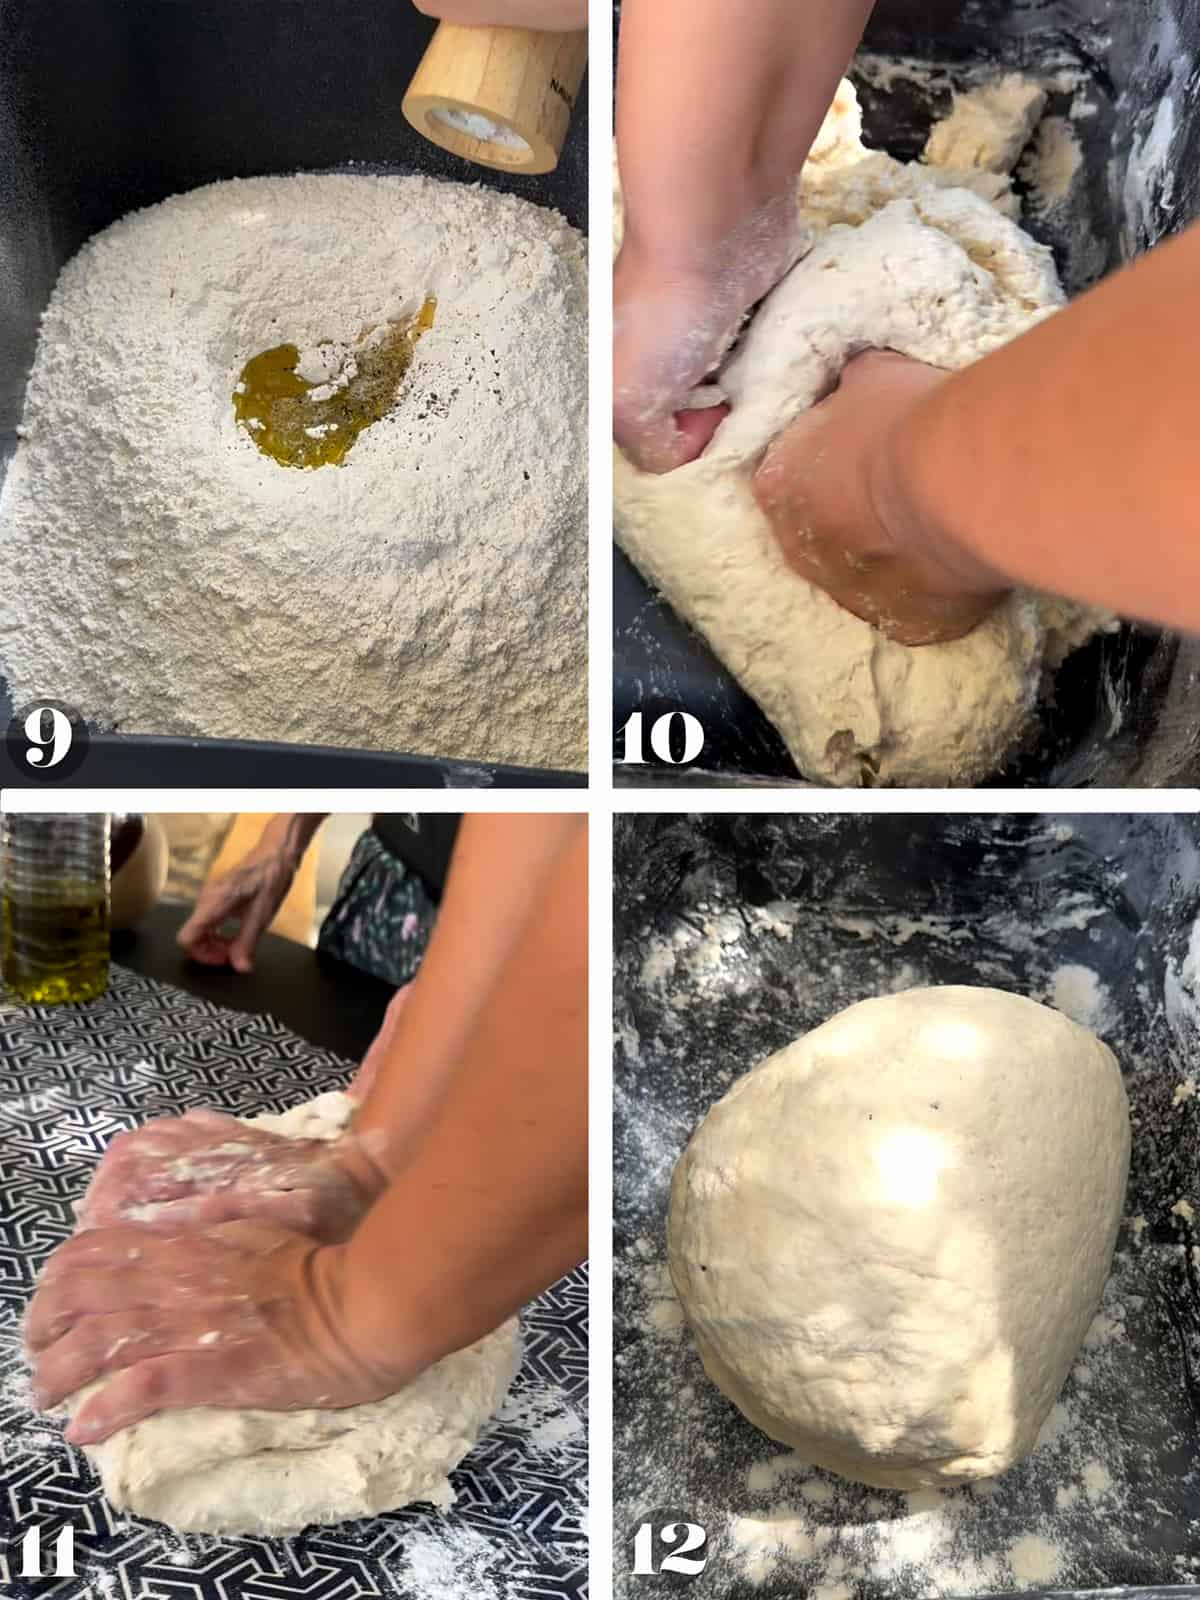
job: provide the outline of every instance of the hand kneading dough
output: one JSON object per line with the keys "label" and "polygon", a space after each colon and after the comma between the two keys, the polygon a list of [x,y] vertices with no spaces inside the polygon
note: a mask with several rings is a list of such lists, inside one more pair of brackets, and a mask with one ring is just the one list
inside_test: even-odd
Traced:
{"label": "hand kneading dough", "polygon": [[663,477],[640,473],[617,452],[614,505],[618,540],[648,579],[707,637],[714,650],[778,728],[801,772],[810,779],[842,785],[972,783],[996,770],[1020,739],[1034,708],[1041,674],[1095,631],[1101,614],[1029,592],[1015,592],[967,638],[913,649],[890,641],[794,572],[785,561],[751,493],[751,476],[771,440],[833,387],[847,359],[866,348],[890,349],[945,369],[961,368],[1035,325],[1064,301],[1050,254],[974,190],[996,182],[994,175],[951,173],[864,150],[854,89],[844,83],[802,176],[800,214],[817,241],[761,307],[719,380],[734,409],[700,459]]}
{"label": "hand kneading dough", "polygon": [[709,1376],[757,1426],[819,1466],[877,1487],[939,1486],[999,1474],[1029,1452],[1080,1347],[1108,1274],[1124,1197],[1130,1142],[1127,1100],[1115,1057],[1092,1033],[1047,1007],[994,989],[952,986],[907,992],[854,1005],[744,1075],[709,1113],[674,1169],[669,1218],[669,1268]]}
{"label": "hand kneading dough", "polygon": [[[182,1531],[229,1534],[287,1534],[311,1524],[332,1524],[424,1501],[445,1508],[455,1499],[447,1476],[474,1446],[485,1423],[498,1409],[520,1363],[520,1337],[515,1319],[474,1345],[447,1356],[390,1399],[338,1410],[307,1409],[288,1412],[194,1408],[160,1413],[86,1449],[113,1507],[153,1518]],[[354,1105],[345,1094],[330,1093],[280,1114],[248,1120],[292,1137],[335,1138],[349,1121]],[[97,1386],[92,1386],[66,1402],[70,1414]]]}

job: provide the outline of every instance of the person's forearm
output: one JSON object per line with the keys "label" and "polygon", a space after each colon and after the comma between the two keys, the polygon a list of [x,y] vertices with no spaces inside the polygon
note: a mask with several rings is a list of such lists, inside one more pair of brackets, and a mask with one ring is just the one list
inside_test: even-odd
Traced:
{"label": "person's forearm", "polygon": [[462,821],[434,933],[393,1040],[354,1124],[376,1162],[393,1175],[409,1156],[415,1136],[426,1126],[452,1081],[484,1007],[528,922],[536,914],[549,880],[566,848],[585,833],[584,817],[575,815],[470,815]]}
{"label": "person's forearm", "polygon": [[521,27],[541,31],[572,31],[586,29],[588,16],[587,0],[415,0],[417,9],[435,18],[462,25],[497,25]]}
{"label": "person's forearm", "polygon": [[689,257],[721,245],[731,223],[769,201],[800,170],[871,12],[871,0],[748,0],[732,10],[723,0],[624,0],[620,37],[617,91],[617,134],[626,209],[626,238],[633,247],[669,259],[683,271],[695,264]]}
{"label": "person's forearm", "polygon": [[1200,281],[1200,228],[1196,227],[1111,278],[1021,338],[940,384],[905,417],[880,455],[880,495],[885,517],[905,543],[934,545],[945,562],[972,582],[981,572],[1191,631],[1200,630],[1200,543],[1194,536],[1200,467],[1194,436],[1200,338],[1195,319],[1196,284]]}
{"label": "person's forearm", "polygon": [[347,1244],[317,1251],[312,1274],[330,1326],[340,1329],[359,1360],[394,1360],[407,1378],[435,1359],[484,1335],[584,1257],[587,1237],[587,839],[580,829],[561,856],[473,1031],[454,1087],[411,1164],[389,1187]]}
{"label": "person's forearm", "polygon": [[326,818],[326,814],[292,814],[273,815],[264,828],[257,849],[285,852],[288,856],[294,868],[298,866],[314,836]]}

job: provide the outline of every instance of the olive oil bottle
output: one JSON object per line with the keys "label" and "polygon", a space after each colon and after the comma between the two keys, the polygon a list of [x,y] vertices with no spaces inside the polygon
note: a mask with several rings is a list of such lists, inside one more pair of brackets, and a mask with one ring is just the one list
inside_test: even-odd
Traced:
{"label": "olive oil bottle", "polygon": [[110,958],[110,818],[106,815],[6,814],[0,820],[0,971],[7,996],[29,1003],[48,1005],[94,999],[107,990]]}

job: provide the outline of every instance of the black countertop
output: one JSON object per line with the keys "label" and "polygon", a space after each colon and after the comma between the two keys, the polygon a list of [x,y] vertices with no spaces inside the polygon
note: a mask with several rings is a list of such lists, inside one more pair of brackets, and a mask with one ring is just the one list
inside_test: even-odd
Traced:
{"label": "black countertop", "polygon": [[360,1059],[375,1037],[394,988],[385,982],[285,938],[265,933],[257,947],[254,972],[240,975],[229,968],[204,966],[190,960],[177,946],[176,935],[190,913],[190,906],[160,905],[133,931],[113,934],[112,959],[135,973],[178,987],[195,996],[242,1012],[270,1014],[305,1040],[352,1060]]}

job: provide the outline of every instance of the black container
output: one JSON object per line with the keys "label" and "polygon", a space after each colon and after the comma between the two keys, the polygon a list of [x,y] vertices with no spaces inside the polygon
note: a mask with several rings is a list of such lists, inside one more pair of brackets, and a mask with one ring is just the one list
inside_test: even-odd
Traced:
{"label": "black container", "polygon": [[[629,1576],[633,1533],[646,1520],[692,1521],[708,1530],[709,1569],[689,1586],[694,1595],[782,1600],[834,1584],[827,1562],[840,1553],[848,1563],[837,1579],[858,1600],[1037,1591],[1043,1586],[986,1580],[985,1558],[1032,1532],[1065,1551],[1055,1587],[1145,1597],[1200,1571],[1200,1255],[1194,1222],[1171,1211],[1180,1196],[1198,1196],[1200,1101],[1176,1093],[1200,1060],[1200,822],[1177,816],[649,816],[618,817],[615,836],[614,1421],[615,1556],[619,1595],[658,1595],[670,1580]],[[1122,1228],[1104,1310],[1120,1318],[1121,1337],[1082,1353],[1063,1392],[1069,1424],[1030,1458],[995,1480],[987,1496],[959,1489],[932,1514],[964,1517],[953,1564],[975,1562],[984,1582],[947,1583],[947,1557],[918,1516],[910,1540],[897,1536],[898,1519],[914,1515],[900,1495],[865,1490],[823,1473],[808,1503],[827,1541],[807,1562],[783,1562],[751,1586],[731,1518],[762,1516],[780,1502],[804,1505],[799,1472],[756,1489],[747,1472],[782,1453],[707,1381],[687,1331],[673,1335],[665,1270],[665,1221],[672,1166],[704,1114],[743,1072],[852,1002],[902,988],[954,983],[987,984],[1056,1003],[1094,1027],[1116,1052],[1129,1094],[1134,1143],[1125,1215],[1146,1225]],[[1063,1506],[1055,1498],[1093,1454],[1112,1476],[1112,1491]],[[886,1572],[888,1549],[912,1554]],[[1095,1006],[1078,974],[1095,975]]]}
{"label": "black container", "polygon": [[[1027,216],[1025,226],[1053,247],[1065,285],[1074,292],[1191,222],[1200,212],[1200,8],[1181,0],[879,0],[853,75],[862,97],[866,142],[907,160],[919,154],[930,125],[948,108],[951,84],[961,86],[1014,69],[1041,78],[1065,68],[1084,74],[1092,117],[1073,126],[1083,145],[1085,180],[1072,213],[1048,229]],[[984,787],[1176,786],[1196,784],[1200,771],[1200,643],[1158,630],[1125,624],[1117,634],[1099,636],[1068,658],[1024,745]],[[678,619],[617,550],[614,580],[614,729],[639,709],[649,722],[668,711],[689,711],[701,721],[707,738],[696,767],[726,784],[744,781],[803,782],[777,732],[696,633]],[[872,67],[879,58],[906,58],[937,70],[933,85],[924,89],[900,78],[885,94],[874,89]],[[617,782],[637,784],[678,783],[680,767],[617,767]],[[1150,163],[1144,182],[1135,175],[1159,117],[1163,160]],[[1071,96],[1052,92],[1046,114],[1063,114]],[[1092,238],[1081,248],[1074,224],[1083,220]]]}
{"label": "black container", "polygon": [[[413,173],[486,184],[560,210],[575,226],[586,227],[586,89],[556,172],[542,177],[517,177],[470,164],[424,141],[401,116],[400,102],[436,25],[405,0],[341,0],[326,6],[298,0],[253,4],[225,0],[0,0],[0,481],[13,452],[41,315],[61,268],[88,237],[130,211],[207,183],[235,177],[344,169]],[[275,753],[296,773],[296,751],[264,744],[120,737],[95,740],[77,781],[95,785],[126,781],[143,754],[140,783],[284,782]],[[315,753],[304,767],[305,780],[315,784],[457,785],[459,763],[345,750]],[[474,782],[510,783],[515,769],[480,766]],[[0,729],[13,710],[0,673]],[[527,773],[524,783],[562,782],[569,776]]]}

